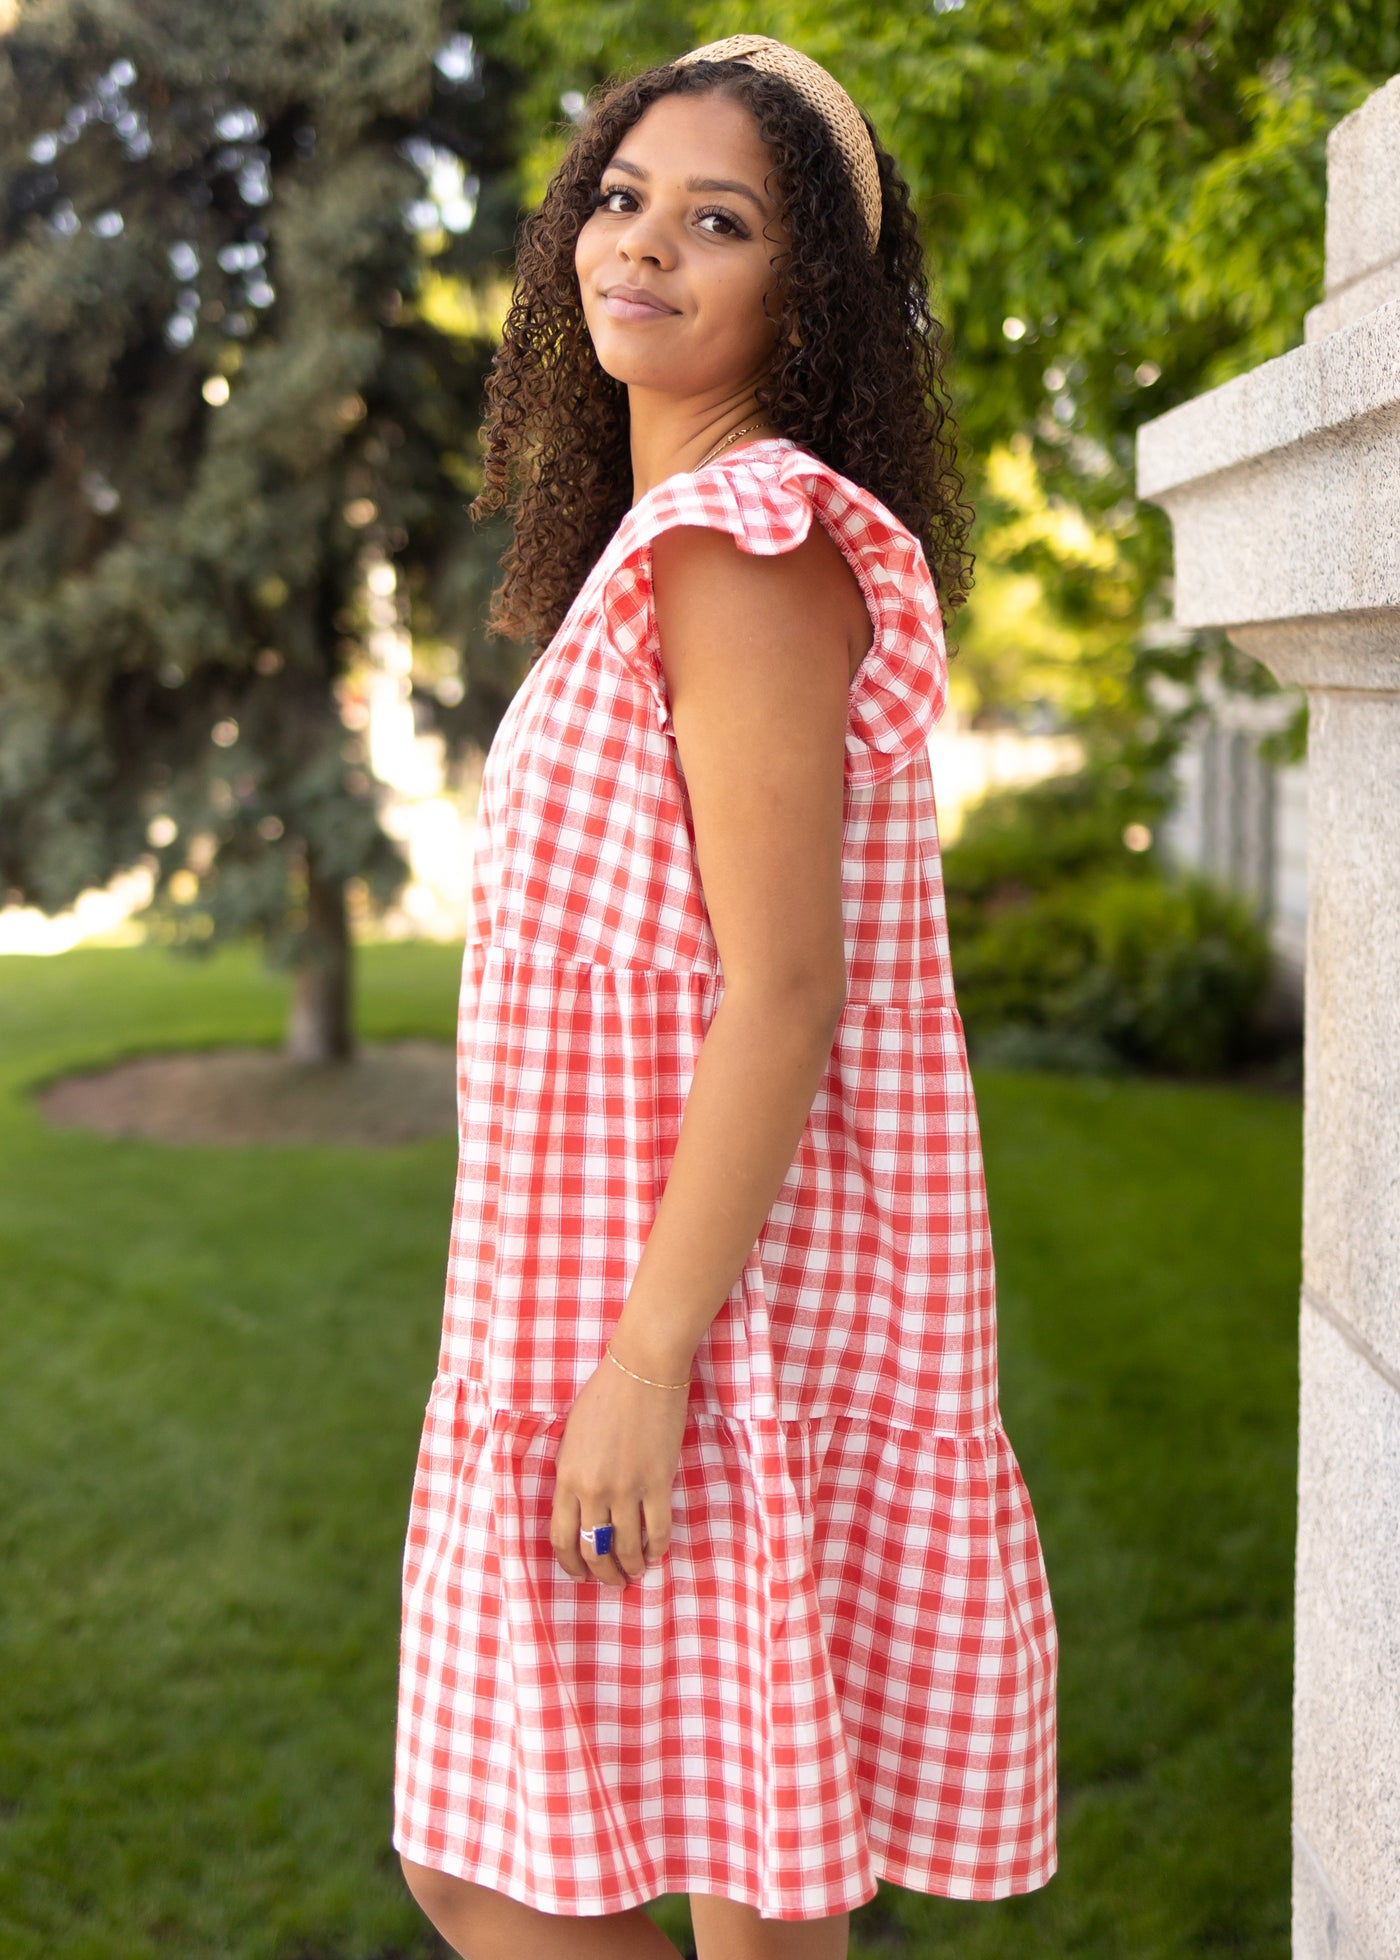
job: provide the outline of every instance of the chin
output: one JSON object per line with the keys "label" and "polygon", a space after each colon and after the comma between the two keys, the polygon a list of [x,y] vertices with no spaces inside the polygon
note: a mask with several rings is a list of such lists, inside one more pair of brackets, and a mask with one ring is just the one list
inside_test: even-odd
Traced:
{"label": "chin", "polygon": [[678,374],[675,362],[642,355],[639,350],[618,344],[621,336],[606,335],[592,336],[595,354],[600,366],[609,377],[622,385],[643,387],[660,392],[685,392],[684,377]]}

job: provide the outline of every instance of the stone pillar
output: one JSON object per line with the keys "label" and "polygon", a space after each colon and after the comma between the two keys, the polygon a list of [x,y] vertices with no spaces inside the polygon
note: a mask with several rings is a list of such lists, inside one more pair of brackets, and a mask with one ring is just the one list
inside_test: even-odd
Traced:
{"label": "stone pillar", "polygon": [[1185,627],[1219,626],[1285,683],[1305,686],[1310,697],[1301,1401],[1293,1756],[1293,1953],[1296,1960],[1396,1960],[1400,1953],[1400,76],[1334,129],[1329,143],[1325,299],[1307,316],[1305,345],[1143,426],[1138,441],[1138,491],[1167,510],[1174,526],[1176,620]]}

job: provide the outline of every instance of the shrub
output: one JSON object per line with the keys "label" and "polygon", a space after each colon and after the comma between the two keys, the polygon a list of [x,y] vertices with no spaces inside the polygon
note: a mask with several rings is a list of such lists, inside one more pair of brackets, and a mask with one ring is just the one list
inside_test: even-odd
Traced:
{"label": "shrub", "polygon": [[944,862],[957,997],[975,1059],[1092,1070],[1131,1066],[1186,1073],[1216,1073],[1251,1056],[1272,970],[1267,936],[1245,901],[1197,874],[1165,875],[1151,855],[1129,852],[1122,842],[1122,806],[1072,778],[1049,794],[1046,785],[982,808]]}
{"label": "shrub", "polygon": [[1098,870],[1150,873],[1155,867],[1149,856],[1128,850],[1123,833],[1135,821],[1153,827],[1163,810],[1164,796],[1132,780],[1120,787],[1112,771],[1101,767],[1050,777],[1025,787],[993,792],[967,814],[962,833],[945,855],[945,880],[951,907],[1026,896]]}

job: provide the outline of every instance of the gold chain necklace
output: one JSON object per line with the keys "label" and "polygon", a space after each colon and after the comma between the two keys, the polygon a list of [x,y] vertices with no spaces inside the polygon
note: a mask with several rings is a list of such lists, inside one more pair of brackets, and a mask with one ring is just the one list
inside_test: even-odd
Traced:
{"label": "gold chain necklace", "polygon": [[711,448],[695,467],[696,472],[703,467],[726,447],[736,441],[739,437],[763,426],[762,419],[747,425],[742,425],[737,429],[730,432]]}

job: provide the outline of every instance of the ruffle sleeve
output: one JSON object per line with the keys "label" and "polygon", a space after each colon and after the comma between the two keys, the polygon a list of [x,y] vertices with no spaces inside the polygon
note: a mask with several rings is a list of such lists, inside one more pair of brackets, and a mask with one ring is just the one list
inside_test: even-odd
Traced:
{"label": "ruffle sleeve", "polygon": [[935,586],[919,541],[878,499],[814,456],[794,446],[758,444],[700,472],[679,474],[658,485],[627,513],[607,550],[599,598],[608,644],[651,695],[662,731],[673,734],[656,629],[651,576],[651,547],[658,534],[680,525],[724,529],[743,550],[762,557],[793,549],[806,539],[814,514],[841,548],[864,592],[874,638],[851,683],[846,738],[846,776],[851,784],[876,784],[895,774],[925,745],[947,702],[946,641]]}

